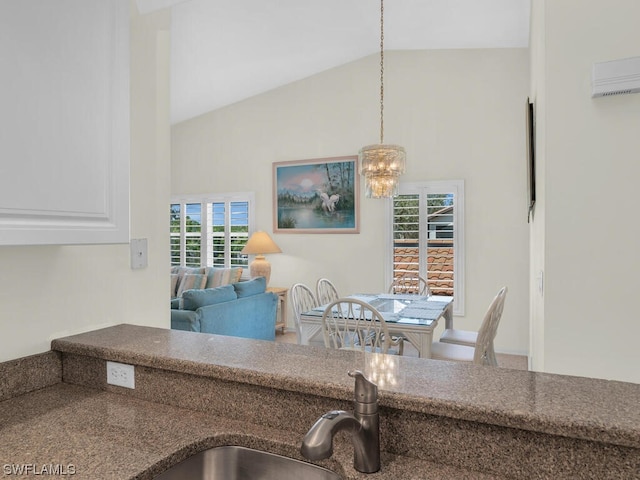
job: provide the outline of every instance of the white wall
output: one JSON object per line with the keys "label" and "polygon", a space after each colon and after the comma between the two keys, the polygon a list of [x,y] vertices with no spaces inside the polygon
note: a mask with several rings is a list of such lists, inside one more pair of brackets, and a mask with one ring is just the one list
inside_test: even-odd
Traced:
{"label": "white wall", "polygon": [[[385,53],[385,142],[402,144],[407,150],[408,166],[404,181],[464,179],[466,191],[466,318],[458,324],[469,329],[478,328],[489,302],[502,285],[509,285],[509,295],[496,344],[498,350],[521,353],[528,351],[528,229],[526,221],[526,191],[524,107],[529,81],[527,49],[495,50],[393,51]],[[379,141],[379,57],[375,54],[172,127],[171,194],[247,191],[255,191],[257,228],[272,232],[272,162],[358,154],[359,147]],[[268,257],[272,265],[271,285],[288,286],[300,281],[312,286],[321,275],[333,280],[341,292],[384,291],[384,260],[387,200],[361,199],[361,233],[357,235],[274,234],[274,239],[285,253]]]}
{"label": "white wall", "polygon": [[534,298],[534,303],[541,304],[545,315],[533,317],[535,322],[545,322],[540,331],[544,342],[535,351],[542,351],[544,370],[551,372],[640,382],[640,349],[638,343],[640,324],[637,320],[638,272],[640,265],[637,182],[640,175],[638,156],[640,149],[640,94],[591,99],[591,69],[593,63],[638,55],[640,3],[635,0],[613,0],[605,2],[590,2],[586,9],[582,0],[536,2],[540,22],[534,26],[544,40],[538,45],[544,49],[542,69],[535,76],[543,94],[540,99],[543,109],[539,124],[544,133],[540,145],[546,159],[542,178],[545,198],[544,216],[535,219],[544,223],[544,240],[533,252],[534,261],[541,258],[545,273],[545,296]]}
{"label": "white wall", "polygon": [[166,234],[168,221],[166,204],[169,200],[169,150],[168,73],[169,43],[168,36],[169,12],[139,18],[134,11],[131,28],[131,122],[131,238],[149,238],[149,266],[142,270],[130,270],[128,245],[0,247],[0,362],[48,350],[52,338],[114,324],[125,323],[169,327],[169,312],[166,293],[169,287],[167,261],[169,254]]}

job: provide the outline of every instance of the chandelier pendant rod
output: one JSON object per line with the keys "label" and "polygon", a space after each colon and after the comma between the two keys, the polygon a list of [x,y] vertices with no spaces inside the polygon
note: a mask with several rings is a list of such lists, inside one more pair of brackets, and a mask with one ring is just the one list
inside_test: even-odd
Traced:
{"label": "chandelier pendant rod", "polygon": [[381,0],[380,15],[380,144],[384,143],[383,139],[384,137],[384,9],[383,0]]}

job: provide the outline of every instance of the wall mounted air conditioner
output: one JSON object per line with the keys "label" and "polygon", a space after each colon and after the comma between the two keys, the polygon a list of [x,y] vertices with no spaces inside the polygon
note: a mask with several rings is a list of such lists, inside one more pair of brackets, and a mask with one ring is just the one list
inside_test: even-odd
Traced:
{"label": "wall mounted air conditioner", "polygon": [[598,63],[593,63],[592,78],[592,97],[596,97],[625,94],[636,93],[640,93],[640,57],[629,58]]}

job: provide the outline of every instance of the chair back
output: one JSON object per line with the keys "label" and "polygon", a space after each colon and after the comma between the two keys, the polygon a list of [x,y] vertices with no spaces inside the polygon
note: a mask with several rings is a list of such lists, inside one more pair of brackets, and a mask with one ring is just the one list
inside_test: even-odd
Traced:
{"label": "chair back", "polygon": [[334,301],[338,299],[339,295],[333,283],[329,280],[325,278],[322,278],[317,281],[316,286],[316,297],[320,305],[325,305]]}
{"label": "chair back", "polygon": [[498,326],[502,315],[507,291],[506,285],[500,290],[491,303],[486,313],[478,333],[474,355],[474,363],[478,364],[496,366],[495,355],[492,354],[493,342],[497,333]]}
{"label": "chair back", "polygon": [[392,339],[388,333],[387,326],[382,316],[374,307],[367,303],[353,298],[340,298],[326,306],[322,319],[323,334],[326,348],[357,350],[378,353],[387,353]]}
{"label": "chair back", "polygon": [[425,296],[430,296],[431,292],[429,287],[427,281],[416,273],[406,273],[403,275],[395,278],[388,290],[388,293],[405,294],[413,294]]}
{"label": "chair back", "polygon": [[300,345],[301,342],[302,332],[301,328],[300,317],[302,313],[309,311],[318,306],[319,304],[312,290],[303,283],[296,283],[291,288],[291,298],[294,315],[294,324],[296,331],[297,341]]}

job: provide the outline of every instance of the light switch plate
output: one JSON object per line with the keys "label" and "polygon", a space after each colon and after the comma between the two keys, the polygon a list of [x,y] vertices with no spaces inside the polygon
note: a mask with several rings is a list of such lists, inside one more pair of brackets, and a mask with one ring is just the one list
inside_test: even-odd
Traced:
{"label": "light switch plate", "polygon": [[130,239],[131,263],[131,269],[139,269],[147,267],[148,263],[147,256],[147,238],[141,239]]}

